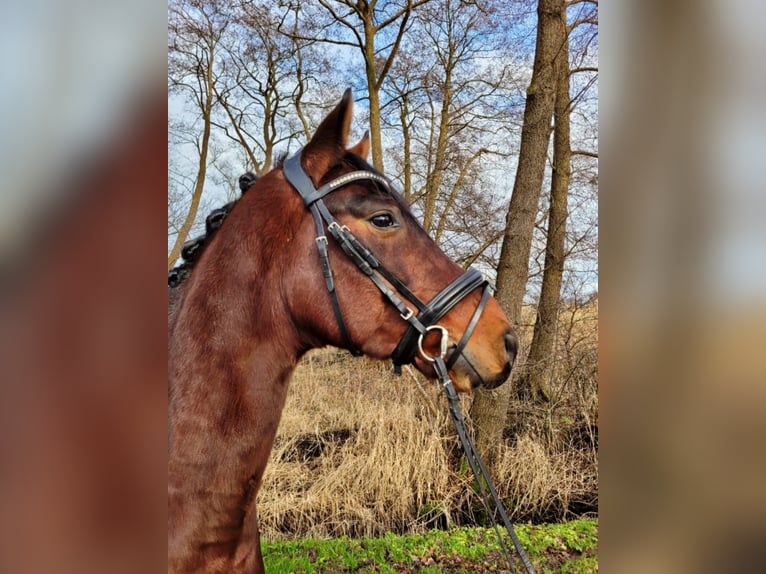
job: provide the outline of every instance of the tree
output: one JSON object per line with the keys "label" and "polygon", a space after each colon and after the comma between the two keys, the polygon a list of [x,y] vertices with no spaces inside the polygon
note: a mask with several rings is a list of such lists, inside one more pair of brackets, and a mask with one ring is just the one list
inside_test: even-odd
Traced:
{"label": "tree", "polygon": [[[317,0],[321,9],[319,13],[306,9],[309,20],[304,23],[305,30],[314,30],[315,36],[307,36],[304,32],[294,36],[302,40],[315,40],[332,45],[354,47],[362,56],[364,65],[366,85],[369,99],[369,114],[370,134],[373,166],[380,171],[384,171],[381,131],[381,112],[380,91],[397,55],[413,11],[431,0],[404,0],[385,2],[374,0]],[[391,29],[396,30],[381,40],[386,44],[381,48],[375,42]],[[338,34],[338,24],[347,30],[345,35]],[[313,22],[309,21],[316,14],[317,20]],[[328,29],[332,29],[334,33],[328,33]]]}
{"label": "tree", "polygon": [[[569,25],[561,47],[555,58],[556,87],[554,110],[553,159],[543,275],[532,340],[524,371],[518,382],[520,392],[538,402],[547,402],[551,399],[550,380],[555,373],[556,359],[556,334],[561,298],[561,291],[566,253],[568,202],[571,174],[570,116],[573,109],[573,102],[570,97],[570,79],[572,75],[570,64],[569,35],[577,26],[596,23],[594,14],[583,15],[581,10],[579,17]],[[594,72],[593,68],[582,68],[578,71]]]}
{"label": "tree", "polygon": [[564,266],[568,191],[569,187],[571,154],[570,144],[569,54],[568,41],[565,36],[562,46],[555,59],[554,66],[556,78],[553,143],[553,160],[543,276],[533,336],[524,374],[518,382],[522,392],[528,392],[533,400],[545,402],[550,401],[550,392],[547,378],[554,354],[555,336]]}
{"label": "tree", "polygon": [[[394,159],[405,197],[439,245],[452,257],[466,266],[486,256],[498,244],[502,222],[496,216],[502,194],[494,180],[493,162],[499,157],[510,155],[514,145],[507,137],[499,136],[511,114],[515,114],[517,97],[511,60],[504,57],[509,49],[507,29],[500,25],[506,6],[487,0],[469,3],[457,0],[434,0],[416,12],[383,89],[387,101],[382,110],[382,120],[389,133],[402,143],[389,147],[388,156]],[[485,269],[495,269],[497,253],[486,261]]]}
{"label": "tree", "polygon": [[170,90],[184,94],[194,107],[202,125],[201,134],[195,140],[197,159],[197,172],[187,211],[168,256],[168,269],[171,269],[177,259],[197,216],[204,187],[208,163],[208,157],[215,100],[215,87],[218,80],[216,65],[220,40],[230,22],[224,6],[217,0],[172,0],[169,5],[169,55],[168,69]]}
{"label": "tree", "polygon": [[[507,70],[503,66],[495,78],[486,70],[477,65],[477,58],[489,42],[492,32],[492,18],[497,14],[489,6],[469,5],[459,0],[443,0],[426,7],[420,17],[424,21],[423,30],[427,43],[433,45],[436,52],[434,64],[429,67],[423,80],[430,111],[430,131],[427,168],[422,198],[424,228],[433,233],[439,243],[447,227],[448,218],[459,194],[463,189],[475,162],[490,151],[482,145],[482,132],[489,130],[494,118],[488,117],[482,105],[484,100],[493,96],[504,83]],[[460,166],[456,173],[447,174],[449,164]],[[440,197],[444,198],[440,211],[436,208]]]}
{"label": "tree", "polygon": [[[508,211],[498,267],[496,296],[512,325],[519,327],[523,299],[526,289],[532,238],[545,169],[550,136],[550,124],[554,108],[556,85],[555,59],[566,37],[566,12],[563,0],[539,0],[537,10],[538,20],[535,55],[531,80],[527,91],[517,170]],[[472,415],[476,425],[476,438],[479,451],[491,461],[493,457],[493,445],[499,442],[505,425],[512,385],[506,384],[492,391],[478,390],[472,406]]]}
{"label": "tree", "polygon": [[[277,147],[301,134],[308,138],[311,126],[304,111],[303,102],[307,77],[313,70],[305,61],[302,42],[294,34],[281,34],[280,30],[291,12],[276,10],[272,2],[253,2],[242,5],[236,13],[236,23],[223,48],[225,52],[221,84],[215,86],[215,93],[223,115],[222,120],[213,122],[226,136],[241,146],[253,171],[261,176],[272,168]],[[299,123],[292,120],[292,111],[297,113]]]}
{"label": "tree", "polygon": [[395,118],[387,119],[384,115],[382,119],[389,128],[401,134],[401,155],[397,164],[397,170],[401,175],[402,192],[405,200],[408,204],[412,204],[415,198],[413,192],[413,139],[415,135],[417,119],[422,103],[418,101],[418,92],[422,90],[421,75],[420,69],[421,65],[420,59],[405,53],[400,55],[396,64],[389,83],[389,95],[391,104],[397,108],[398,112]]}

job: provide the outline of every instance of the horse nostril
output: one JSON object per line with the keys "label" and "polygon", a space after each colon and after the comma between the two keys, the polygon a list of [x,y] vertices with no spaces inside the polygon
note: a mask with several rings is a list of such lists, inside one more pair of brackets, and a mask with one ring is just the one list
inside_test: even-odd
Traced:
{"label": "horse nostril", "polygon": [[507,357],[509,365],[513,366],[518,349],[518,339],[514,333],[509,330],[504,336],[504,340],[506,352]]}

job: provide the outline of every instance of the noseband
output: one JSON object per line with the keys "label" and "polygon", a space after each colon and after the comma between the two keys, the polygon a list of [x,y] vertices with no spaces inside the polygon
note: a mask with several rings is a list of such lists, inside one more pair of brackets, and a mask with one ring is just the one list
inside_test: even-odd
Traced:
{"label": "noseband", "polygon": [[[393,193],[389,181],[379,173],[367,170],[354,171],[338,177],[317,189],[302,167],[300,150],[283,163],[283,173],[290,184],[298,191],[312,215],[316,226],[316,242],[326,284],[342,338],[353,354],[361,354],[351,340],[340,306],[335,287],[327,246],[328,242],[325,227],[346,254],[364,274],[368,276],[409,325],[391,357],[398,373],[402,365],[411,363],[418,352],[426,361],[433,362],[440,358],[449,367],[453,366],[464,349],[479,320],[491,292],[488,284],[479,270],[470,268],[449,284],[428,303],[422,301],[392,273],[365,247],[361,244],[346,226],[340,225],[323,201],[324,196],[339,188],[358,180],[370,180],[383,186],[389,193]],[[448,331],[438,323],[455,305],[479,287],[483,287],[481,299],[458,344],[450,351],[448,347]],[[423,348],[423,339],[431,331],[439,331],[441,335],[440,355],[430,356]],[[405,300],[416,308],[410,307]]]}

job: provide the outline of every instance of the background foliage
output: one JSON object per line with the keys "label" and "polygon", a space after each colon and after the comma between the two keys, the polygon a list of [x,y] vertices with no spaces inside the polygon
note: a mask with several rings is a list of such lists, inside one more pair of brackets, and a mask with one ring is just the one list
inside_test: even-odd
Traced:
{"label": "background foliage", "polygon": [[[395,182],[425,227],[447,253],[464,266],[476,265],[492,279],[497,273],[503,236],[509,233],[508,207],[519,162],[525,107],[544,90],[533,75],[539,60],[555,68],[554,82],[564,82],[565,105],[543,118],[541,182],[533,192],[532,240],[526,268],[521,272],[524,307],[511,313],[522,341],[514,377],[544,377],[545,393],[516,392],[502,407],[504,427],[492,440],[491,470],[515,521],[551,522],[596,514],[598,501],[597,294],[597,3],[587,0],[534,2],[529,0],[255,1],[232,3],[216,0],[171,0],[169,7],[169,119],[168,266],[174,265],[182,243],[199,232],[209,208],[237,196],[237,177],[247,170],[265,174],[281,154],[301,147],[347,85],[356,96],[355,137],[370,131],[373,163]],[[297,370],[259,500],[261,527],[267,536],[370,536],[486,522],[440,399],[430,385],[412,372],[397,380],[382,366],[330,350],[311,353]],[[538,302],[549,258],[555,163],[560,151],[546,141],[566,118],[565,231],[558,258],[562,263],[557,298],[545,313],[549,345],[526,365],[535,324],[541,324]],[[547,38],[548,52],[540,52],[539,10],[557,9],[564,37]]]}
{"label": "background foliage", "polygon": [[[169,39],[169,249],[179,232],[196,190],[200,203],[183,240],[199,232],[207,209],[236,195],[236,178],[249,168],[260,174],[269,170],[278,153],[298,150],[347,86],[353,87],[357,104],[353,130],[359,138],[366,129],[373,133],[372,158],[376,157],[375,132],[380,132],[380,168],[395,181],[426,227],[449,255],[465,265],[475,264],[494,277],[516,165],[523,113],[535,49],[536,3],[528,0],[467,2],[459,0],[360,2],[333,2],[326,0],[227,3],[219,0],[172,0],[169,5],[170,34]],[[595,153],[597,148],[597,95],[594,73],[572,73],[572,149],[591,152],[573,156],[564,294],[571,297],[587,297],[597,289],[597,182]],[[572,70],[595,69],[599,49],[594,25],[574,27],[570,33]],[[535,301],[541,278],[546,229],[547,195],[542,193],[530,261],[529,302]],[[582,20],[589,3],[576,3],[569,11],[570,21]],[[206,124],[211,128],[204,171],[199,164]]]}

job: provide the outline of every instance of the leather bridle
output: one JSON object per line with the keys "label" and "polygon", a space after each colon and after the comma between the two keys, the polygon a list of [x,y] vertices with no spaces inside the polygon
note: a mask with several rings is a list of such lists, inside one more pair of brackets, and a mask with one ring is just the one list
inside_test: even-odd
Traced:
{"label": "leather bridle", "polygon": [[[328,253],[328,242],[325,227],[347,255],[364,274],[368,276],[409,325],[391,357],[398,373],[401,365],[411,363],[418,352],[427,361],[432,363],[438,379],[444,388],[449,402],[449,408],[469,464],[478,484],[485,507],[494,524],[501,548],[512,570],[513,564],[489,503],[491,496],[528,574],[535,574],[534,567],[514,530],[506,511],[486,468],[466,428],[454,386],[447,371],[462,353],[482,314],[490,293],[490,287],[478,270],[470,268],[449,284],[427,303],[422,301],[392,273],[384,267],[372,253],[360,243],[346,226],[340,225],[322,200],[329,193],[354,181],[369,180],[382,185],[388,193],[392,193],[391,184],[381,174],[368,170],[353,171],[338,177],[317,189],[302,167],[299,151],[284,162],[283,172],[287,180],[300,194],[313,217],[316,228],[316,242],[326,284],[344,344],[355,354],[360,354],[351,340],[338,300]],[[476,289],[482,287],[481,299],[459,342],[452,350],[448,349],[449,331],[438,323],[454,306]],[[423,349],[423,339],[431,330],[442,332],[439,355],[430,355]],[[413,310],[402,297],[418,310]]]}
{"label": "leather bridle", "polygon": [[[440,359],[449,367],[453,366],[464,349],[479,320],[490,294],[489,284],[478,270],[471,267],[449,284],[427,303],[423,302],[400,280],[381,263],[366,247],[362,245],[348,228],[337,221],[322,200],[325,196],[335,190],[356,181],[367,180],[379,184],[389,193],[393,193],[391,185],[385,176],[370,170],[357,170],[340,176],[316,189],[301,165],[301,150],[283,162],[283,172],[288,182],[297,190],[313,217],[316,228],[316,243],[326,285],[341,336],[346,347],[355,355],[361,354],[351,339],[338,299],[328,252],[328,240],[325,228],[346,254],[375,285],[396,309],[409,326],[391,356],[396,371],[413,361],[417,352],[430,363]],[[480,301],[459,342],[452,350],[448,349],[448,330],[437,323],[456,305],[480,286],[483,290]],[[431,356],[423,348],[423,339],[431,331],[441,332],[440,355]]]}

